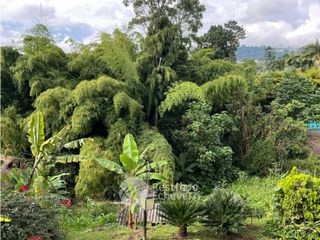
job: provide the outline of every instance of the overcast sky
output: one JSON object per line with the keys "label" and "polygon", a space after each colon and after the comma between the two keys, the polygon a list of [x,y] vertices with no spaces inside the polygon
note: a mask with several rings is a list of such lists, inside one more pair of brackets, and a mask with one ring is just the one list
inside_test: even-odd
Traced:
{"label": "overcast sky", "polygon": [[[1,18],[0,35],[1,33],[1,45],[7,45],[17,41],[25,31],[29,29],[41,20],[44,23],[48,26],[56,41],[60,46],[65,48],[64,41],[70,37],[78,41],[87,43],[95,39],[99,32],[111,32],[116,27],[124,28],[128,22],[133,16],[133,12],[131,8],[127,8],[122,4],[122,0],[1,0],[0,4]],[[316,38],[320,38],[320,0],[200,0],[206,5],[206,11],[203,20],[203,26],[199,33],[207,31],[211,25],[222,24],[229,20],[235,20],[246,28],[247,38],[240,43],[247,45],[269,45],[275,47],[282,46],[299,47],[311,42],[315,42]]]}

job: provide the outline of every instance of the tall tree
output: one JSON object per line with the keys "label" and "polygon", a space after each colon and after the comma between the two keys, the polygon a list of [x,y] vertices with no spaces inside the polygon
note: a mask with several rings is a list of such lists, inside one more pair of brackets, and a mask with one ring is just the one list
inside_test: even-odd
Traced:
{"label": "tall tree", "polygon": [[205,5],[201,4],[199,0],[123,0],[124,4],[127,6],[132,5],[135,13],[135,16],[128,25],[132,26],[137,25],[141,25],[148,28],[148,34],[151,31],[150,26],[153,26],[154,33],[158,31],[158,27],[162,20],[161,17],[166,16],[171,24],[178,26],[187,34],[195,34],[202,25],[202,17],[205,10]]}
{"label": "tall tree", "polygon": [[207,33],[206,33],[198,39],[199,46],[202,48],[212,48],[214,51],[214,57],[220,59],[225,59],[236,60],[236,51],[240,44],[240,40],[245,38],[245,31],[243,27],[239,26],[237,22],[232,20],[224,24],[224,26],[220,25],[212,26]]}
{"label": "tall tree", "polygon": [[201,25],[201,21],[202,15],[205,9],[203,5],[197,0],[181,0],[177,1],[171,0],[164,0],[160,1],[156,0],[125,0],[124,3],[126,6],[133,5],[135,16],[130,23],[130,26],[141,25],[147,32],[146,37],[143,41],[141,48],[141,53],[137,60],[141,79],[147,89],[147,93],[145,97],[145,106],[147,113],[148,120],[157,126],[158,122],[158,107],[160,103],[164,98],[164,94],[168,88],[176,79],[177,70],[179,73],[180,66],[187,61],[187,54],[186,43],[190,42],[190,35],[195,34]]}
{"label": "tall tree", "polygon": [[318,41],[318,40],[314,43],[312,43],[305,46],[300,50],[302,51],[294,52],[290,53],[287,57],[286,60],[286,64],[292,67],[299,68],[304,71],[315,66],[319,68],[320,64],[320,45]]}
{"label": "tall tree", "polygon": [[12,69],[16,83],[20,92],[28,90],[31,97],[35,97],[47,89],[57,86],[65,86],[71,83],[66,80],[68,78],[68,74],[66,70],[66,56],[62,49],[55,45],[53,41],[50,33],[46,26],[42,24],[38,24],[26,33],[23,39],[23,54],[18,59],[15,66]]}
{"label": "tall tree", "polygon": [[7,47],[1,47],[0,58],[1,70],[1,112],[11,104],[18,100],[19,95],[17,89],[17,87],[13,79],[13,75],[11,70],[10,68],[14,66],[16,62],[20,55],[17,49],[14,48],[9,46],[5,46]]}
{"label": "tall tree", "polygon": [[276,59],[275,52],[274,54],[274,50],[273,48],[269,46],[270,47],[266,47],[264,51],[264,59],[266,67],[267,70],[271,70],[273,69],[273,65]]}
{"label": "tall tree", "polygon": [[304,71],[305,70],[314,66],[320,66],[320,45],[318,40],[317,39],[316,43],[307,45],[303,48],[301,62],[301,67]]}

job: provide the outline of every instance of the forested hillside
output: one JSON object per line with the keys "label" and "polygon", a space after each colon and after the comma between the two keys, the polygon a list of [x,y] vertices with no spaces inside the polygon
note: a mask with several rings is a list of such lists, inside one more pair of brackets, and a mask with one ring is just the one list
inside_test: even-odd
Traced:
{"label": "forested hillside", "polygon": [[[197,33],[202,24],[202,18],[205,8],[199,1],[166,1],[156,4],[151,1],[134,1],[123,1],[133,8],[135,15],[125,32],[115,28],[113,33],[102,33],[98,41],[85,44],[74,41],[70,52],[63,51],[54,41],[48,27],[40,23],[24,34],[22,48],[11,46],[1,46],[1,155],[14,157],[3,157],[6,169],[16,169],[15,178],[4,179],[3,188],[12,191],[19,189],[26,192],[21,186],[28,186],[27,191],[37,197],[54,192],[66,196],[52,188],[47,179],[62,173],[68,173],[59,177],[65,182],[64,190],[77,199],[100,199],[119,200],[118,194],[125,171],[117,168],[121,164],[131,175],[134,167],[124,156],[123,140],[127,134],[132,134],[136,143],[127,146],[135,146],[146,162],[160,164],[152,184],[160,179],[165,187],[177,184],[196,185],[203,196],[210,194],[217,186],[228,187],[243,183],[243,176],[268,177],[287,173],[295,166],[301,171],[314,177],[319,191],[319,140],[310,143],[307,126],[307,122],[320,122],[320,44],[313,39],[299,51],[277,56],[271,48],[265,49],[263,64],[258,66],[253,60],[236,61],[236,52],[241,40],[245,38],[245,29],[235,21],[213,26],[201,36]],[[315,229],[319,227],[319,196],[314,196],[316,207],[304,216],[307,223],[317,222]],[[265,205],[252,208],[265,216],[271,208]],[[104,169],[96,159],[108,159],[117,165],[107,162]],[[211,206],[218,206],[216,196],[230,196],[220,193],[212,198]],[[227,227],[218,233],[231,234],[235,229]],[[284,208],[278,211],[289,219],[289,210]],[[206,220],[205,225],[216,226],[214,221]],[[290,176],[294,178],[298,173],[293,171]],[[283,179],[279,186],[287,186]],[[251,217],[261,216],[256,211]],[[289,200],[284,197],[277,206],[281,203]],[[163,209],[171,207],[164,204]]]}
{"label": "forested hillside", "polygon": [[[252,59],[254,60],[263,62],[265,57],[265,49],[268,47],[266,46],[240,46],[237,50],[236,55],[237,53],[237,61],[240,62],[241,62],[246,59]],[[274,53],[276,57],[281,57],[290,53],[291,52],[298,51],[298,49],[288,48],[282,47],[284,48],[279,47],[274,49]]]}

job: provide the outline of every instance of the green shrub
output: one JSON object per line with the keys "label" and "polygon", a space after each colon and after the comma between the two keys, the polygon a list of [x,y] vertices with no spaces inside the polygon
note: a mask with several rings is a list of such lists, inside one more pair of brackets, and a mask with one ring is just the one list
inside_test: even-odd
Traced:
{"label": "green shrub", "polygon": [[286,171],[290,171],[294,166],[296,166],[298,170],[302,172],[313,176],[320,177],[320,159],[315,156],[316,155],[310,154],[308,158],[306,159],[299,159],[287,161],[286,160],[284,168]]}
{"label": "green shrub", "polygon": [[30,236],[40,236],[44,239],[63,239],[62,235],[57,230],[58,226],[54,211],[48,208],[46,209],[41,208],[40,205],[31,198],[22,193],[5,193],[1,195],[1,214],[9,217],[12,219],[11,222],[3,223],[1,225],[1,239],[16,240],[24,240]]}
{"label": "green shrub", "polygon": [[100,166],[93,158],[100,157],[110,159],[110,155],[105,149],[104,139],[100,138],[94,138],[86,141],[82,147],[79,155],[85,157],[85,160],[81,161],[80,165],[79,176],[78,174],[75,190],[77,196],[82,198],[85,197],[98,198],[102,198],[104,195],[106,187],[111,180],[112,182],[112,173],[105,169]]}
{"label": "green shrub", "polygon": [[179,237],[187,237],[187,226],[197,221],[199,216],[202,211],[202,207],[199,203],[197,198],[193,196],[186,194],[175,194],[171,197],[161,202],[160,209],[161,213],[159,214],[170,224],[179,227]]}
{"label": "green shrub", "polygon": [[308,106],[310,106],[314,104],[319,100],[319,96],[315,92],[315,87],[309,79],[306,79],[299,76],[293,71],[292,71],[285,73],[284,79],[280,82],[279,87],[279,89],[277,95],[277,101],[281,104],[287,104],[292,101],[295,100],[304,103]]}
{"label": "green shrub", "polygon": [[320,221],[316,222],[307,222],[299,224],[288,224],[284,225],[280,223],[282,222],[276,221],[268,221],[265,227],[265,234],[273,238],[274,239],[280,239],[301,240],[316,240],[320,239]]}
{"label": "green shrub", "polygon": [[244,222],[247,217],[247,204],[245,200],[241,196],[234,193],[228,190],[222,189],[215,189],[208,199],[205,205],[204,218],[202,221],[205,225],[217,228],[216,229],[216,232],[220,234],[228,234],[237,233],[240,228],[244,225]]}
{"label": "green shrub", "polygon": [[60,227],[66,231],[70,231],[70,229],[77,230],[89,228],[103,227],[109,224],[116,224],[117,220],[117,213],[120,207],[119,205],[110,204],[109,202],[99,202],[89,199],[86,201],[78,204],[73,207],[69,208],[60,208]]}
{"label": "green shrub", "polygon": [[284,159],[305,158],[308,156],[308,149],[306,145],[307,141],[307,131],[306,127],[304,123],[300,121],[296,121],[288,116],[282,121],[280,126],[274,134],[275,138],[275,144],[278,156],[280,159]]}
{"label": "green shrub", "polygon": [[75,189],[76,194],[80,197],[101,198],[105,195],[111,199],[117,198],[119,177],[115,174],[100,166],[100,164],[95,161],[95,158],[107,159],[112,161],[119,162],[118,157],[122,150],[121,148],[124,137],[132,126],[130,122],[126,122],[126,120],[120,118],[115,123],[110,126],[107,139],[97,137],[87,140],[80,150],[80,156],[86,159],[80,163],[80,168]]}
{"label": "green shrub", "polygon": [[267,176],[270,171],[269,170],[274,166],[277,161],[276,150],[275,152],[274,142],[270,139],[266,139],[268,140],[259,140],[254,143],[252,147],[249,151],[245,159],[246,167],[249,173],[254,175],[263,176]]}
{"label": "green shrub", "polygon": [[226,113],[228,112],[223,112],[211,115],[212,107],[205,103],[192,103],[189,110],[182,116],[182,121],[188,124],[181,129],[175,131],[173,136],[178,144],[183,144],[183,152],[187,152],[193,159],[193,162],[197,163],[197,168],[194,174],[197,180],[197,184],[201,185],[203,191],[210,189],[219,181],[230,181],[236,179],[236,174],[234,166],[232,164],[233,150],[227,143],[227,137],[237,132],[237,129],[231,116]]}
{"label": "green shrub", "polygon": [[0,126],[1,136],[0,141],[1,147],[0,152],[4,155],[10,155],[15,156],[19,155],[27,149],[28,143],[25,135],[23,131],[22,123],[23,119],[20,115],[17,110],[15,106],[11,106],[3,110],[1,114],[0,121]]}
{"label": "green shrub", "polygon": [[280,181],[277,185],[277,189],[275,195],[275,207],[280,216],[285,224],[287,223],[289,224],[294,223],[298,224],[306,222],[315,222],[320,220],[320,178],[310,176],[310,175],[298,173],[297,169],[294,167],[289,175]]}

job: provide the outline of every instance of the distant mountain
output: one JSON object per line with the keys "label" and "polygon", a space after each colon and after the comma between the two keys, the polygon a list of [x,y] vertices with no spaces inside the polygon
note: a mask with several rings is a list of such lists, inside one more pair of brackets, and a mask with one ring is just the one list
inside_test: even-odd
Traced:
{"label": "distant mountain", "polygon": [[[240,46],[237,51],[236,53],[237,57],[237,60],[240,62],[244,60],[245,59],[251,59],[259,61],[263,61],[264,59],[264,54],[265,48],[268,46]],[[290,52],[296,50],[292,48],[274,48],[276,57],[280,57]]]}

